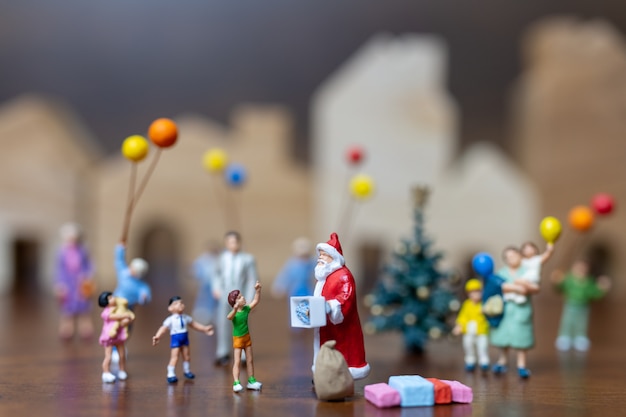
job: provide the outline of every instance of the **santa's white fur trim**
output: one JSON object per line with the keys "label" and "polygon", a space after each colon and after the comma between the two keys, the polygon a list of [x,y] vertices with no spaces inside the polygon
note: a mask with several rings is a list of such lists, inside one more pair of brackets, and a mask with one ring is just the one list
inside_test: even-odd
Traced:
{"label": "santa's white fur trim", "polygon": [[327,243],[319,243],[316,247],[317,253],[319,257],[319,253],[321,249],[322,250],[330,255],[334,260],[338,260],[340,262],[341,266],[345,266],[345,261],[343,256],[339,253],[337,249]]}
{"label": "santa's white fur trim", "polygon": [[353,367],[349,367],[349,370],[352,376],[355,380],[366,378],[369,374],[371,369],[369,364],[366,364],[365,366],[358,368]]}

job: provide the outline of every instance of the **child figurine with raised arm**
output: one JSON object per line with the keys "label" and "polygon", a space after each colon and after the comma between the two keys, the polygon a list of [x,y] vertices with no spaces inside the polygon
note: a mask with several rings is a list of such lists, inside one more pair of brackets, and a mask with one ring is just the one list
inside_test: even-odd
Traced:
{"label": "child figurine with raised arm", "polygon": [[244,389],[239,381],[242,351],[245,351],[248,377],[247,389],[254,390],[261,390],[262,383],[256,380],[254,376],[254,370],[252,344],[248,327],[248,315],[258,304],[260,300],[261,288],[261,284],[257,281],[254,287],[255,291],[254,297],[250,304],[246,304],[246,300],[239,290],[233,290],[228,295],[228,301],[232,309],[226,317],[233,322],[233,339],[234,355],[233,376],[234,380],[233,387],[233,392],[239,392]]}
{"label": "child figurine with raised arm", "polygon": [[161,336],[169,329],[171,340],[171,353],[170,360],[167,367],[167,383],[176,383],[178,380],[175,373],[175,368],[178,361],[178,357],[182,354],[184,375],[187,379],[192,379],[196,377],[190,370],[190,351],[188,333],[188,327],[198,331],[203,332],[210,336],[213,334],[213,325],[202,325],[193,320],[191,316],[184,314],[185,304],[180,296],[174,296],[169,300],[168,311],[172,314],[165,319],[162,325],[152,339],[152,345],[156,347]]}
{"label": "child figurine with raised arm", "polygon": [[[539,287],[542,265],[552,256],[554,249],[554,243],[548,243],[544,252],[540,253],[538,247],[533,243],[528,241],[522,244],[521,249],[522,259],[521,264],[525,271],[524,275],[516,280],[515,284],[524,286],[528,291],[539,291]],[[526,302],[528,296],[513,292],[504,293],[504,301],[512,301],[518,304],[522,304]]]}

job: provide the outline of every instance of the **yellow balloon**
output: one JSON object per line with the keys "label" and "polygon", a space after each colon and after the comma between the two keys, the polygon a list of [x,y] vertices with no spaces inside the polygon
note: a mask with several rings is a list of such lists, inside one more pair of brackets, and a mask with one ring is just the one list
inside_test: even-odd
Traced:
{"label": "yellow balloon", "polygon": [[124,157],[134,162],[138,162],[142,160],[147,156],[149,149],[149,145],[147,140],[143,136],[137,135],[133,135],[126,138],[123,143],[121,151]]}
{"label": "yellow balloon", "polygon": [[203,157],[203,164],[205,169],[211,173],[215,173],[223,171],[226,167],[228,163],[228,156],[224,150],[217,148],[208,150]]}
{"label": "yellow balloon", "polygon": [[548,216],[543,219],[540,224],[540,232],[542,236],[547,243],[553,243],[559,238],[561,231],[561,225],[558,219],[552,216]]}
{"label": "yellow balloon", "polygon": [[353,196],[358,199],[365,199],[371,196],[374,190],[374,183],[371,177],[364,174],[358,174],[351,179],[350,184],[350,190]]}

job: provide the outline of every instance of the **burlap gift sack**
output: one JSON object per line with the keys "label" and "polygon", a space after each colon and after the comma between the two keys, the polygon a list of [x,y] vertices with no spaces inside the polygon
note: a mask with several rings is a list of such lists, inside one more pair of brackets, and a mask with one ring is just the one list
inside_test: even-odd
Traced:
{"label": "burlap gift sack", "polygon": [[335,349],[336,341],[332,340],[326,342],[321,346],[315,362],[314,380],[316,396],[321,400],[341,400],[354,395],[354,381],[348,367],[344,357],[341,353]]}

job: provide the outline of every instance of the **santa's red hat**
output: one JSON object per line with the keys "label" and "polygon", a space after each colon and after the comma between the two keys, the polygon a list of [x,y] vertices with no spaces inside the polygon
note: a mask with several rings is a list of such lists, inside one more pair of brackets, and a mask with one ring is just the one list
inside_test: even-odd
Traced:
{"label": "santa's red hat", "polygon": [[339,261],[342,267],[345,263],[340,242],[337,234],[333,232],[330,236],[330,239],[325,243],[319,243],[316,247],[317,253],[319,257],[320,250],[322,250],[330,255],[334,260]]}

